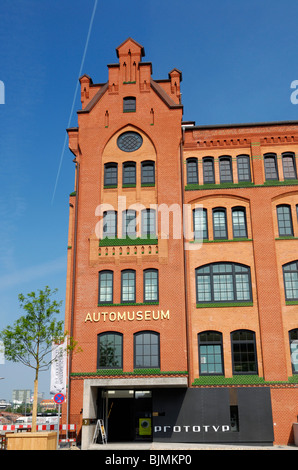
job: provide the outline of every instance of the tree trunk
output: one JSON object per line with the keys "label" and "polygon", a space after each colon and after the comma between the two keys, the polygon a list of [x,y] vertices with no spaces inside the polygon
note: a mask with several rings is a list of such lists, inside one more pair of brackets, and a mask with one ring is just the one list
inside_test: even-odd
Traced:
{"label": "tree trunk", "polygon": [[36,432],[37,420],[37,414],[38,396],[38,373],[36,370],[36,376],[34,382],[34,396],[33,400],[32,419],[32,432]]}

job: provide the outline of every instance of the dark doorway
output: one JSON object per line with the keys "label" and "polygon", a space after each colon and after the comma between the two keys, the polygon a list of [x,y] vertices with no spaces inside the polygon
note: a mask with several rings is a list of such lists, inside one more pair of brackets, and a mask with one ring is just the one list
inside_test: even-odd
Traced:
{"label": "dark doorway", "polygon": [[141,441],[152,441],[152,395],[151,391],[119,390],[103,390],[101,396],[103,407],[102,406],[108,442]]}

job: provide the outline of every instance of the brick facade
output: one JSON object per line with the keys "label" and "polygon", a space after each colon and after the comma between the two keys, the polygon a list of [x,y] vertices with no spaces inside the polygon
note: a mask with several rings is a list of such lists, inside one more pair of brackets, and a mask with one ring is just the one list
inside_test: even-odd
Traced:
{"label": "brick facade", "polygon": [[[72,422],[80,424],[84,418],[83,382],[91,379],[138,378],[142,387],[142,378],[173,378],[172,386],[182,378],[186,379],[188,388],[213,387],[270,387],[275,443],[286,444],[293,441],[292,426],[298,414],[296,384],[298,375],[293,374],[290,354],[289,331],[298,329],[298,311],[295,302],[286,302],[282,266],[297,259],[298,238],[297,203],[297,177],[291,180],[285,178],[282,156],[284,152],[298,153],[298,122],[226,125],[222,126],[200,126],[182,121],[183,111],[180,92],[181,72],[174,68],[166,80],[153,80],[151,63],[142,61],[144,48],[130,38],[116,49],[119,63],[108,65],[108,82],[96,85],[87,74],[80,78],[82,108],[78,113],[78,127],[68,129],[69,147],[75,157],[76,172],[74,192],[70,197],[68,260],[65,327],[79,343],[83,351],[71,358],[69,393],[69,410]],[[197,297],[196,268],[215,263],[242,265],[249,268],[251,296],[248,302],[200,302]],[[238,330],[254,332],[257,367],[257,374],[234,374],[231,333]],[[208,330],[221,333],[223,374],[200,375],[198,335]],[[159,335],[159,367],[139,372],[135,365],[134,334],[151,330]],[[123,339],[122,368],[111,371],[98,369],[98,335],[107,332],[121,334]],[[190,226],[193,230],[192,210],[199,204],[207,211],[208,238],[199,243],[183,232],[182,207],[187,207]],[[157,239],[141,241],[141,209],[156,208],[157,224]],[[123,219],[122,212],[134,206],[138,214],[136,242],[121,240]],[[291,206],[293,233],[290,237],[279,237],[276,209],[279,204]],[[102,234],[102,215],[105,210],[117,210],[117,241],[105,241]],[[144,272],[148,269],[158,270],[158,300],[152,304],[144,299]],[[135,270],[135,302],[123,303],[121,296],[121,277],[124,270]],[[104,270],[113,274],[113,298],[111,303],[99,304],[99,274]],[[227,238],[214,240],[213,212],[214,208],[224,208],[226,216]],[[247,232],[244,238],[233,237],[232,211],[238,207],[245,211]],[[117,138],[127,132],[136,132],[142,139],[142,146],[131,152],[120,150]],[[264,153],[277,155],[278,180],[267,180],[264,171]],[[219,162],[221,156],[231,156],[232,182],[221,182]],[[240,181],[237,160],[238,155],[249,156],[250,181]],[[215,183],[204,184],[203,162],[206,157],[213,158]],[[155,174],[154,183],[143,184],[141,170],[144,161],[153,162]],[[136,172],[135,184],[124,184],[124,162],[134,161]],[[105,164],[117,163],[117,184],[105,185]],[[190,184],[187,177],[188,159],[194,159],[198,179]],[[135,109],[123,109],[125,98],[135,98]],[[167,233],[167,210],[169,210],[169,237]],[[285,401],[288,405],[285,413],[283,407]]]}

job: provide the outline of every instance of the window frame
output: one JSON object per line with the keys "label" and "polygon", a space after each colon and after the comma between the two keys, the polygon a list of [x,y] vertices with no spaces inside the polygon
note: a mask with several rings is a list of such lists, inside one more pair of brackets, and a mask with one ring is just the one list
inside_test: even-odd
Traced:
{"label": "window frame", "polygon": [[[236,157],[237,164],[237,168],[238,182],[251,182],[251,174],[250,159],[249,155],[241,154]],[[242,160],[247,162],[247,177],[241,177],[241,172],[244,173],[243,168],[240,168],[240,164],[243,163],[239,160]]]}
{"label": "window frame", "polygon": [[[103,212],[103,229],[102,238],[104,239],[106,238],[113,239],[117,238],[117,233],[118,233],[117,229],[118,221],[118,216],[117,211],[109,210]],[[112,215],[110,214],[114,214],[115,219],[114,220],[113,225],[115,225],[115,229],[114,233],[110,232],[112,233],[105,232],[104,227],[105,229],[105,217],[110,216]],[[108,223],[110,222],[108,221],[107,221]]]}
{"label": "window frame", "polygon": [[[266,181],[279,181],[279,176],[277,160],[277,155],[274,153],[267,153],[263,155],[264,164],[265,180]],[[269,169],[271,174],[272,170],[270,167],[268,170],[268,165],[266,168],[266,161],[269,161],[269,159],[272,159],[274,162],[276,177],[270,177],[268,174]]]}
{"label": "window frame", "polygon": [[[298,365],[297,363],[297,368],[296,370],[292,360],[292,356],[293,352],[292,351],[291,344],[295,341],[297,341],[297,348],[295,348],[297,351],[297,358],[298,356],[298,328],[294,328],[294,329],[289,330],[288,335],[289,333],[289,342],[291,361],[292,372],[294,376],[294,374],[298,374]],[[291,338],[292,333],[293,334],[295,334],[296,338]]]}
{"label": "window frame", "polygon": [[[109,162],[104,164],[104,185],[105,187],[112,186],[117,186],[118,184],[118,164],[115,162]],[[116,173],[115,180],[114,182],[107,182],[107,178],[111,179],[111,177],[107,174],[109,169],[116,169]]]}
{"label": "window frame", "polygon": [[[198,176],[198,159],[195,157],[190,157],[186,160],[187,180],[187,184],[198,184],[199,181]],[[193,164],[194,164],[194,170],[189,166]]]}
{"label": "window frame", "polygon": [[[97,370],[104,370],[119,369],[123,369],[123,334],[119,332],[111,331],[105,331],[107,332],[102,332],[97,335]],[[113,336],[114,338],[114,348],[115,346],[115,337],[117,337],[121,338],[121,342],[120,346],[121,350],[120,355],[120,365],[117,366],[113,365],[105,366],[101,366],[100,361],[101,357],[100,350],[100,339],[108,336]]]}
{"label": "window frame", "polygon": [[[297,179],[297,171],[296,164],[295,153],[293,152],[283,152],[282,155],[282,163],[284,180],[292,180]],[[286,171],[285,162],[285,158],[287,157],[291,157],[293,165],[294,176],[291,176],[289,177],[285,175]]]}
{"label": "window frame", "polygon": [[[196,302],[198,305],[203,304],[224,304],[232,303],[235,304],[240,304],[251,303],[253,300],[252,291],[251,270],[249,266],[243,264],[230,262],[217,262],[215,263],[211,263],[197,267],[195,271]],[[216,285],[214,281],[214,276],[220,277],[220,275],[225,276],[232,275],[232,282],[231,284],[233,288],[232,292],[233,296],[233,299],[215,299],[215,293],[220,294],[222,293],[221,289],[215,292],[214,287]],[[248,287],[249,298],[245,299],[237,298],[241,296],[241,290],[237,289],[237,276],[242,274],[246,274]],[[205,278],[203,286],[209,289],[201,292],[210,294],[210,300],[200,300],[198,288],[198,278],[200,277]],[[225,266],[223,265],[229,265],[232,269],[229,271],[215,271],[213,267]],[[246,269],[247,270],[242,272],[235,269],[237,267]],[[209,267],[209,273],[207,270]],[[206,269],[204,273],[203,269]],[[219,288],[221,285],[219,282]]]}
{"label": "window frame", "polygon": [[[293,237],[294,235],[293,223],[292,216],[292,212],[291,205],[287,204],[280,204],[276,206],[276,213],[278,229],[279,237]],[[279,209],[282,210],[287,209],[288,211],[290,226],[290,232],[292,233],[282,233],[282,231],[285,231],[285,227],[282,227],[282,223],[285,223],[285,220],[280,218],[282,217],[280,216],[284,216],[284,212],[279,211]]]}
{"label": "window frame", "polygon": [[[216,207],[212,209],[212,213],[213,231],[213,239],[216,240],[224,240],[228,239],[228,233],[227,216],[227,212],[226,208],[222,207]],[[217,213],[222,213],[224,214],[225,232],[225,236],[218,236],[215,234],[219,231],[215,229],[215,214]],[[221,232],[223,231],[221,230],[220,230]]]}
{"label": "window frame", "polygon": [[[248,238],[247,221],[246,212],[246,208],[242,206],[234,206],[236,207],[232,207],[232,222],[233,238],[239,239],[241,238],[245,239]],[[244,215],[244,223],[245,235],[240,235],[236,236],[235,231],[236,231],[235,227],[234,218],[234,214],[237,212],[242,212]]]}
{"label": "window frame", "polygon": [[[254,331],[246,329],[239,329],[231,332],[231,345],[232,361],[232,365],[233,375],[258,375],[258,360],[256,342],[256,336]],[[252,344],[253,346],[254,359],[255,371],[249,371],[237,370],[235,369],[236,365],[235,356],[236,352],[233,346],[237,344],[246,344],[247,345]],[[242,341],[240,340],[236,340],[232,337],[237,333],[250,333],[253,335],[253,339],[247,339]],[[242,355],[246,354],[247,356],[251,353],[246,346],[247,352],[240,351],[239,354]],[[245,363],[246,362],[242,361],[242,368]]]}
{"label": "window frame", "polygon": [[[157,236],[156,212],[156,210],[151,208],[150,208],[146,208],[141,211],[141,238],[146,238],[146,239],[150,238],[155,239]],[[151,224],[153,220],[154,226],[154,232],[155,233],[151,232]],[[144,218],[145,218],[145,214],[147,214],[146,225]]]}
{"label": "window frame", "polygon": [[[123,238],[127,238],[134,239],[137,237],[137,213],[135,210],[131,209],[127,209],[122,212],[122,234]],[[135,229],[133,233],[128,233],[127,229],[127,217],[128,213],[133,213],[134,217],[128,222],[128,224],[131,224],[134,219],[135,221]]]}
{"label": "window frame", "polygon": [[[159,302],[159,270],[154,268],[148,268],[143,271],[143,299],[144,303],[153,302]],[[146,275],[151,273],[155,273],[156,274],[157,284],[157,289],[156,298],[154,299],[147,299],[146,296]]]}
{"label": "window frame", "polygon": [[[98,304],[103,305],[113,303],[114,293],[114,272],[111,270],[101,270],[103,271],[99,271],[98,282]],[[105,274],[111,274],[112,287],[111,300],[102,301],[100,300],[101,286],[101,281],[102,283],[101,277]]]}
{"label": "window frame", "polygon": [[[203,163],[203,183],[206,184],[215,184],[215,180],[214,161],[214,157],[203,157],[202,161]],[[211,171],[208,167],[206,170],[206,164],[209,164],[207,163],[211,163]],[[210,178],[210,171],[212,174],[212,178]],[[208,177],[207,175],[206,173],[208,173]]]}
{"label": "window frame", "polygon": [[[132,269],[126,269],[121,271],[121,302],[122,304],[126,304],[135,303],[136,301],[136,271]],[[123,291],[124,285],[123,281],[125,280],[123,278],[125,274],[133,274],[133,275],[134,288],[133,297],[132,299],[124,300],[124,293]],[[126,286],[129,287],[129,286],[130,285]]]}
{"label": "window frame", "polygon": [[[207,209],[205,208],[194,208],[192,212],[193,212],[193,230],[194,240],[198,240],[202,239],[203,240],[207,240],[209,239],[208,226],[208,218]],[[203,224],[204,222],[206,228],[201,230],[196,230],[196,214],[200,212],[202,212],[203,216]],[[198,234],[202,233],[202,237],[196,236],[196,232]]]}
{"label": "window frame", "polygon": [[[141,162],[141,185],[151,184],[155,185],[155,162],[152,160],[146,160]],[[144,167],[148,166],[150,165],[152,166],[153,176],[152,180],[150,181],[144,181],[145,176],[144,173]],[[145,177],[148,178],[148,177],[149,176]]]}
{"label": "window frame", "polygon": [[[127,161],[122,163],[122,182],[123,186],[128,185],[136,185],[136,177],[137,179],[136,170],[136,162],[132,161]],[[133,168],[134,170],[134,174],[133,176],[129,175],[129,177],[126,173],[128,168]],[[132,179],[133,181],[130,180]]]}
{"label": "window frame", "polygon": [[136,112],[136,97],[132,96],[127,96],[123,98],[123,112],[125,113]]}
{"label": "window frame", "polygon": [[[134,369],[155,369],[155,368],[159,369],[160,367],[160,333],[150,330],[143,330],[138,332],[134,333]],[[137,347],[136,341],[138,337],[145,336],[145,334],[150,334],[151,337],[157,337],[157,363],[152,365],[152,359],[151,346],[155,346],[151,344],[151,338],[150,339],[150,356],[149,354],[150,360],[150,366],[144,365],[144,357],[146,356],[144,353],[144,344],[142,341],[143,355],[137,354]],[[137,365],[137,357],[142,357],[142,363],[141,365]]]}
{"label": "window frame", "polygon": [[[282,267],[284,284],[285,300],[289,302],[294,301],[298,301],[298,261],[296,260],[295,260],[290,262],[283,265]],[[293,274],[291,273],[296,273],[297,280],[297,289],[294,289],[292,286],[294,285],[295,279],[286,280],[286,274]],[[291,289],[293,292],[297,290],[297,296],[295,297],[289,297],[289,289],[287,289],[287,282],[291,282]],[[290,265],[295,265],[295,269],[287,269]]]}
{"label": "window frame", "polygon": [[[227,155],[224,155],[219,157],[219,168],[220,182],[221,184],[228,183],[233,183],[233,172],[232,157]],[[229,169],[230,173],[230,178],[228,179],[227,180],[226,175],[223,174],[224,170],[225,169],[221,167],[223,166],[222,164],[226,162],[228,162]],[[226,169],[225,172],[227,171]]]}
{"label": "window frame", "polygon": [[[223,337],[221,332],[213,330],[206,330],[206,331],[199,332],[197,336],[198,344],[198,349],[199,371],[199,375],[202,376],[215,376],[220,375],[220,376],[224,375],[224,366],[223,343]],[[220,355],[221,372],[216,371],[212,372],[206,372],[202,371],[202,363],[201,359],[202,357],[201,350],[201,346],[205,346],[203,345],[210,346],[220,346]],[[211,335],[211,334],[215,335],[219,335],[220,339],[219,340],[211,339],[207,341],[202,341],[202,339],[201,339],[203,335]],[[208,360],[207,362],[207,368],[208,366]],[[215,355],[214,353],[211,355]]]}

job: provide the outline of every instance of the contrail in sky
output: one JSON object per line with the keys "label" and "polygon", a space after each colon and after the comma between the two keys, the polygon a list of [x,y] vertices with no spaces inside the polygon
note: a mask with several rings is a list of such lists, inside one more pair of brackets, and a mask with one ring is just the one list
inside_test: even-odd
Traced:
{"label": "contrail in sky", "polygon": [[[81,76],[84,63],[87,50],[91,33],[92,28],[96,10],[98,1],[99,0],[95,0],[93,11],[92,13],[88,32],[84,51],[82,59],[78,77],[80,77]],[[59,177],[63,159],[65,149],[68,137],[66,133],[63,146],[60,158],[60,161],[57,174],[56,179],[55,185],[52,198],[52,203],[53,203],[55,195]],[[79,83],[77,79],[77,81],[74,96],[67,127],[70,127],[71,120],[73,112],[77,94]]]}

